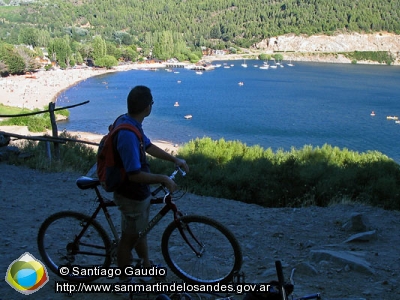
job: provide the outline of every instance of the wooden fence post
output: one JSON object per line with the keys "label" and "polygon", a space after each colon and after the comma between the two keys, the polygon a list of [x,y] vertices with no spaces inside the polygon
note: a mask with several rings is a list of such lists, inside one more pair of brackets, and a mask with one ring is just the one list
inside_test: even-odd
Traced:
{"label": "wooden fence post", "polygon": [[[55,107],[55,103],[54,102],[50,102],[49,105],[50,121],[51,119],[52,133],[53,137],[56,138],[58,137],[58,132],[56,120],[54,111]],[[60,151],[59,144],[58,142],[54,142],[54,155],[56,160],[59,160],[60,158]]]}

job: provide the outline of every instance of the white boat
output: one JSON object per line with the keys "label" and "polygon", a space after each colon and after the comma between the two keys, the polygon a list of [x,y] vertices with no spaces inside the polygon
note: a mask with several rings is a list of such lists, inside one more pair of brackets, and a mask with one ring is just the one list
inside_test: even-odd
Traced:
{"label": "white boat", "polygon": [[268,61],[267,61],[263,63],[263,66],[258,67],[261,69],[269,69],[270,65],[269,67]]}
{"label": "white boat", "polygon": [[245,84],[242,82],[237,83],[240,85],[238,86],[243,86]]}
{"label": "white boat", "polygon": [[247,68],[248,65],[246,64],[245,59],[244,61],[241,65],[242,67]]}
{"label": "white boat", "polygon": [[276,62],[274,58],[273,57],[274,65],[269,66],[274,69],[277,68],[278,64]]}
{"label": "white boat", "polygon": [[187,119],[192,119],[192,115],[188,114],[189,115],[185,115],[184,118]]}
{"label": "white boat", "polygon": [[201,71],[196,71],[196,74],[201,75],[204,73]]}
{"label": "white boat", "polygon": [[174,107],[179,107],[179,103],[177,102],[175,102],[174,105]]}

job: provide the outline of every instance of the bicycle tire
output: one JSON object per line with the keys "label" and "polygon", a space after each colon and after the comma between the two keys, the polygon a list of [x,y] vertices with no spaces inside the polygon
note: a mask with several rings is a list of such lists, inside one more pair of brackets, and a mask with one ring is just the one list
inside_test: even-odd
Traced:
{"label": "bicycle tire", "polygon": [[[171,270],[180,278],[189,283],[211,284],[216,283],[226,283],[232,281],[234,274],[240,270],[242,263],[242,253],[240,245],[232,233],[224,226],[218,222],[210,218],[202,216],[190,215],[181,217],[178,222],[174,221],[168,225],[164,232],[162,237],[161,248],[165,261]],[[179,227],[183,228],[187,236],[194,246],[194,241],[187,232],[187,225],[195,236],[202,244],[202,252],[201,256],[197,256],[184,239],[179,231]]]}
{"label": "bicycle tire", "polygon": [[[102,226],[95,220],[93,220],[79,241],[79,245],[74,244],[75,237],[81,233],[83,225],[90,220],[90,217],[79,212],[67,211],[62,211],[52,215],[45,220],[40,227],[37,240],[39,252],[44,262],[49,269],[63,279],[76,282],[89,282],[101,277],[97,275],[78,274],[71,272],[64,277],[58,273],[59,266],[69,266],[71,271],[73,266],[86,267],[90,267],[97,266],[105,268],[109,267],[111,263],[111,258],[109,254],[111,243],[108,235]],[[76,251],[94,251],[90,254],[82,254]]]}

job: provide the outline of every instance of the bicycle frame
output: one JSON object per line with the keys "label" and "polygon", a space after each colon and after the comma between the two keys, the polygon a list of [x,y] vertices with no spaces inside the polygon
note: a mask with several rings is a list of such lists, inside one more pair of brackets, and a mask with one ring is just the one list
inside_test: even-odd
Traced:
{"label": "bicycle frame", "polygon": [[[113,201],[102,196],[98,187],[100,183],[98,179],[83,176],[77,179],[77,186],[81,189],[87,189],[91,188],[94,189],[97,197],[96,199],[99,203],[93,214],[91,215],[89,221],[84,226],[79,234],[75,238],[73,245],[79,244],[81,238],[90,225],[96,218],[101,209],[102,210],[113,234],[115,244],[118,245],[120,239],[114,224],[108,211],[108,207],[117,206]],[[179,223],[179,217],[183,216],[173,201],[171,196],[168,192],[164,197],[153,198],[150,200],[150,204],[165,204],[161,209],[149,222],[145,229],[139,233],[139,237],[133,247],[136,247],[140,239],[147,235],[159,222],[168,212],[172,210],[174,214],[174,220]],[[200,257],[203,251],[197,251],[195,247],[189,241],[182,227],[179,227],[179,231],[185,241],[192,250]],[[193,234],[188,226],[186,228],[190,235],[199,246],[204,247]],[[159,188],[152,193],[153,196],[163,188]],[[97,255],[88,252],[79,252],[85,254]],[[90,246],[97,248],[100,248],[91,244]]]}

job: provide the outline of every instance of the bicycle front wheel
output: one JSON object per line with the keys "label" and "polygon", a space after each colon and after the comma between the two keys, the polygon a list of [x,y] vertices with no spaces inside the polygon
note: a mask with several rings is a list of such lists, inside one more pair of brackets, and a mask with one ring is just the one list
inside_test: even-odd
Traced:
{"label": "bicycle front wheel", "polygon": [[[69,211],[64,211],[52,215],[46,219],[40,227],[37,240],[39,252],[45,264],[55,273],[64,279],[72,281],[83,282],[88,282],[96,279],[100,276],[86,272],[73,272],[73,266],[86,267],[93,269],[93,266],[106,268],[110,266],[111,262],[111,258],[109,252],[111,245],[110,239],[101,225],[95,220],[90,221],[90,217],[81,213]],[[69,268],[70,273],[64,276],[59,273],[59,266],[65,266]],[[85,229],[89,221],[90,225]]]}
{"label": "bicycle front wheel", "polygon": [[186,282],[193,283],[226,283],[232,281],[235,272],[240,270],[242,262],[242,254],[240,245],[232,233],[224,226],[218,222],[207,217],[191,215],[181,217],[178,222],[174,221],[168,226],[163,234],[161,246],[163,255],[166,262],[169,267],[175,274]]}

